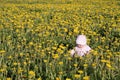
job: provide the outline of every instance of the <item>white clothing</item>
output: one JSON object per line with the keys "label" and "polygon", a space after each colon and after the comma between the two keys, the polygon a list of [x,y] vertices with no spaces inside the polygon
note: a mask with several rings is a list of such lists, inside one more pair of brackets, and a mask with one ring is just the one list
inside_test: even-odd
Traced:
{"label": "white clothing", "polygon": [[76,47],[73,49],[72,49],[70,54],[72,55],[70,56],[75,56],[73,55],[77,54],[77,56],[84,56],[85,54],[89,54],[87,53],[92,49],[87,45],[86,45],[82,48]]}

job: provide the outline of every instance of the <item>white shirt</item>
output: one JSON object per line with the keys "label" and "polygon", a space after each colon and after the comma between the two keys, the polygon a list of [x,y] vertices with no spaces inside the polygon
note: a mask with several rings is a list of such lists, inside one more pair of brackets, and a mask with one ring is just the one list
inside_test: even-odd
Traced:
{"label": "white shirt", "polygon": [[92,49],[87,45],[85,45],[85,46],[81,48],[77,47],[75,47],[75,48],[71,50],[71,56],[74,56],[72,55],[77,54],[79,56],[84,56],[85,54],[89,54],[87,53]]}

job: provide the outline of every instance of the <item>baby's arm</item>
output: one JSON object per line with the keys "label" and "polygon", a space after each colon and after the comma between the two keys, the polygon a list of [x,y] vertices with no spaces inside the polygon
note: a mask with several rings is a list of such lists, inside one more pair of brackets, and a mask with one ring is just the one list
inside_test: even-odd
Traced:
{"label": "baby's arm", "polygon": [[89,54],[92,49],[88,46],[86,48],[86,53],[84,54]]}
{"label": "baby's arm", "polygon": [[75,50],[73,48],[70,53],[71,56],[73,57],[75,53]]}
{"label": "baby's arm", "polygon": [[85,53],[88,54],[92,51],[90,50]]}

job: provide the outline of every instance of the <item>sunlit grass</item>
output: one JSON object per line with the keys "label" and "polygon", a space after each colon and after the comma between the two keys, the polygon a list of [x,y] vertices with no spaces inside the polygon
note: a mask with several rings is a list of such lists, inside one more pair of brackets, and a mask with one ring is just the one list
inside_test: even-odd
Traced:
{"label": "sunlit grass", "polygon": [[[94,0],[96,1],[85,0],[87,1],[81,0],[42,0],[24,0],[26,1],[18,0],[5,0],[0,3],[0,62],[0,79],[3,80],[61,80],[115,80],[119,80],[120,76],[120,64],[119,66],[120,60],[120,8],[119,1],[113,0],[102,1]],[[85,34],[88,39],[88,45],[93,49],[90,54],[89,54],[84,57],[77,57],[79,56],[71,57],[70,55],[70,51],[75,45],[75,39],[78,34]]]}

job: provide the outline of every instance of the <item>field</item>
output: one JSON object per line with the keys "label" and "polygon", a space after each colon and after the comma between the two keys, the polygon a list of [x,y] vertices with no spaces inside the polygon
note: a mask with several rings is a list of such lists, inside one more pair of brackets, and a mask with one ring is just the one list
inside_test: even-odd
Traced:
{"label": "field", "polygon": [[[0,80],[120,80],[120,0],[0,0],[0,58]],[[87,43],[93,50],[87,55],[83,57],[77,57],[79,56],[71,57],[70,54],[70,50],[76,46],[75,40],[77,35],[82,34],[87,36]]]}

